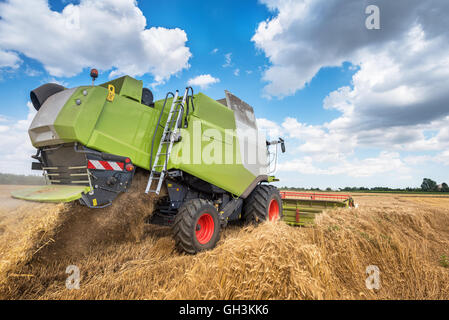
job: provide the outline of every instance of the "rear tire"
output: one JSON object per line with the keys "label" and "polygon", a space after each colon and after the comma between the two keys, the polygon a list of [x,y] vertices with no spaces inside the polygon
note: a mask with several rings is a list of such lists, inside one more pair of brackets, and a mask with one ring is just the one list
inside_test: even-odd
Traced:
{"label": "rear tire", "polygon": [[194,254],[200,251],[212,249],[216,244],[220,237],[220,222],[219,215],[215,207],[208,201],[201,199],[194,199],[184,203],[178,210],[173,227],[174,238],[176,247],[179,251]]}
{"label": "rear tire", "polygon": [[264,221],[276,221],[281,220],[283,216],[282,207],[282,200],[278,189],[271,185],[258,185],[252,192],[247,199],[245,199],[242,218],[245,223],[250,224],[258,224]]}

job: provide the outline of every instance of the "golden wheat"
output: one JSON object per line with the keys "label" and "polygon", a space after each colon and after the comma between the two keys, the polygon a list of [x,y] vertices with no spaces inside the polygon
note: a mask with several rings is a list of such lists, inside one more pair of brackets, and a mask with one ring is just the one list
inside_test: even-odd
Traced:
{"label": "golden wheat", "polygon": [[[283,223],[266,223],[256,228],[231,226],[224,230],[220,241],[215,249],[192,256],[176,253],[169,228],[153,226],[143,227],[142,217],[149,212],[150,201],[137,192],[124,195],[108,210],[90,210],[77,205],[51,206],[58,214],[49,213],[48,222],[29,229],[26,243],[8,247],[8,252],[15,250],[16,262],[1,270],[0,278],[4,280],[0,288],[0,296],[7,299],[449,299],[449,270],[439,264],[440,256],[449,254],[449,210],[440,206],[428,206],[397,195],[357,196],[360,208],[331,210],[320,215],[315,226],[310,228],[289,227]],[[368,290],[365,284],[366,268],[369,264],[379,266],[381,285],[379,290]],[[70,290],[65,287],[67,265],[79,266],[82,276],[79,290]]]}

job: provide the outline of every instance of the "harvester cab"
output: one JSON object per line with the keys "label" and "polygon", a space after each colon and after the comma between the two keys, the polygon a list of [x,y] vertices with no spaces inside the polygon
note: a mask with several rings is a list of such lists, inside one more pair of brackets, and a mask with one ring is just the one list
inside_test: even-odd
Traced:
{"label": "harvester cab", "polygon": [[[220,231],[230,220],[242,220],[247,223],[257,223],[267,220],[277,220],[282,218],[282,201],[278,189],[268,183],[277,180],[271,175],[269,147],[275,145],[277,158],[278,145],[284,153],[285,147],[283,139],[267,142],[265,137],[258,129],[253,107],[226,90],[224,99],[215,100],[201,93],[194,94],[192,87],[186,88],[182,95],[177,91],[168,93],[163,100],[153,101],[153,93],[143,86],[142,82],[126,75],[99,85],[94,85],[99,71],[91,70],[92,85],[68,89],[56,84],[46,84],[32,91],[30,96],[37,113],[28,131],[33,146],[37,149],[31,169],[42,170],[48,185],[13,192],[14,197],[33,201],[66,202],[77,200],[82,204],[91,208],[100,208],[111,205],[116,197],[129,189],[137,168],[149,173],[147,188],[141,192],[154,193],[160,197],[147,222],[172,226],[177,248],[188,253],[193,253],[214,247],[220,237]],[[167,190],[167,195],[160,192],[164,186]]]}

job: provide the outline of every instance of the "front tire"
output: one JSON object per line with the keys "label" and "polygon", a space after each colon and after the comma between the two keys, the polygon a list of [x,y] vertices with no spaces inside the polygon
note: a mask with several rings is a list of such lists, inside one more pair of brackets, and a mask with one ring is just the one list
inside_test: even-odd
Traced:
{"label": "front tire", "polygon": [[242,217],[244,222],[248,224],[258,224],[264,221],[272,221],[274,222],[282,219],[283,215],[282,208],[282,200],[278,189],[271,185],[267,185],[258,185],[245,200]]}
{"label": "front tire", "polygon": [[219,215],[215,207],[208,201],[201,199],[193,199],[183,204],[179,209],[174,222],[173,228],[175,243],[177,250],[191,254],[194,254],[200,251],[207,250],[214,248],[220,237],[220,222]]}

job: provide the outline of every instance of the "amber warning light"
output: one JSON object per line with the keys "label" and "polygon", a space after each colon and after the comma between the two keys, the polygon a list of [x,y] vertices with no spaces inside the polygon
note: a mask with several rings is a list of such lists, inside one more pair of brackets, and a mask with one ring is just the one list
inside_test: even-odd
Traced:
{"label": "amber warning light", "polygon": [[94,86],[94,82],[95,80],[98,76],[98,70],[96,69],[91,69],[90,75],[92,79],[92,86]]}

